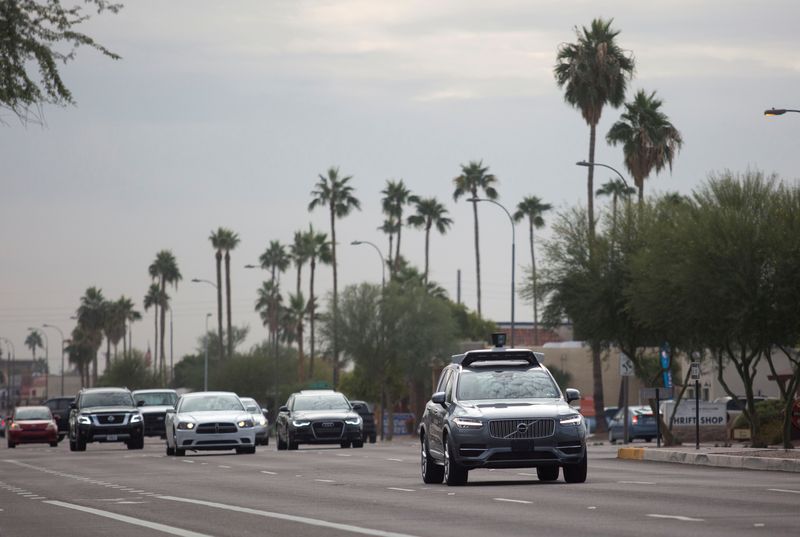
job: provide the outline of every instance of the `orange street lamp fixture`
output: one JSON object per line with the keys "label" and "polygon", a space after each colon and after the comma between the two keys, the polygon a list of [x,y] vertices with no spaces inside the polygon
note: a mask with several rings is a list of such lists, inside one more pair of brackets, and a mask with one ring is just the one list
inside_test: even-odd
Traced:
{"label": "orange street lamp fixture", "polygon": [[783,115],[788,112],[800,113],[800,110],[790,109],[778,109],[773,108],[764,111],[764,116],[769,117],[778,116]]}

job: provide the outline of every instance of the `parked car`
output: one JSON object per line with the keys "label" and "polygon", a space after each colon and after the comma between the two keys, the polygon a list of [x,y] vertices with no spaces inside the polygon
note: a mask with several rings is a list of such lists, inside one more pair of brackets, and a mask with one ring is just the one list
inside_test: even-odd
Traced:
{"label": "parked car", "polygon": [[[652,441],[657,435],[657,426],[655,417],[650,406],[628,406],[628,443],[635,439],[642,439],[648,442]],[[609,425],[609,441],[612,445],[618,441],[622,441],[624,437],[624,416],[625,408],[620,408]]]}
{"label": "parked car", "polygon": [[197,451],[206,450],[226,450],[235,449],[237,454],[252,454],[256,451],[254,422],[237,395],[232,392],[195,392],[182,395],[176,404],[176,408],[167,411],[166,426],[166,455],[184,456],[187,450]]}
{"label": "parked car", "polygon": [[451,364],[444,368],[435,392],[426,406],[419,431],[422,481],[429,484],[446,482],[449,486],[466,484],[469,471],[478,468],[536,468],[540,481],[555,481],[562,468],[565,481],[569,483],[585,482],[587,473],[586,429],[583,417],[568,404],[581,398],[578,390],[568,389],[562,393],[550,372],[542,365],[535,353],[527,349],[505,349],[503,333],[492,337],[496,348],[470,351],[453,357]]}
{"label": "parked car", "polygon": [[69,433],[69,423],[70,405],[75,400],[75,396],[66,396],[64,397],[56,397],[48,399],[44,404],[49,408],[58,427],[59,441],[60,441]]}
{"label": "parked car", "polygon": [[71,451],[85,451],[87,443],[96,442],[124,442],[129,449],[142,449],[144,445],[143,418],[131,393],[127,388],[89,388],[81,390],[71,405],[69,420],[69,439]]}
{"label": "parked car", "polygon": [[251,415],[254,423],[256,442],[257,445],[269,445],[269,423],[267,417],[268,412],[266,408],[262,408],[254,398],[240,398],[245,407],[246,411]]}
{"label": "parked car", "polygon": [[339,444],[343,448],[353,447],[358,448],[363,447],[362,419],[343,394],[330,390],[305,390],[291,395],[284,406],[280,407],[276,422],[276,441],[278,450],[296,450],[301,443],[310,444]]}
{"label": "parked car", "polygon": [[377,437],[377,429],[373,409],[367,402],[355,400],[349,400],[352,406],[362,419],[363,425],[363,433],[364,441],[375,444]]}
{"label": "parked car", "polygon": [[179,396],[176,391],[172,389],[141,389],[132,392],[134,398],[139,406],[144,422],[144,436],[157,436],[161,438],[166,438],[165,425],[165,420],[167,409],[174,409]]}
{"label": "parked car", "polygon": [[8,421],[7,440],[8,449],[22,443],[46,443],[55,448],[58,444],[58,428],[49,407],[44,406],[21,406],[16,408]]}

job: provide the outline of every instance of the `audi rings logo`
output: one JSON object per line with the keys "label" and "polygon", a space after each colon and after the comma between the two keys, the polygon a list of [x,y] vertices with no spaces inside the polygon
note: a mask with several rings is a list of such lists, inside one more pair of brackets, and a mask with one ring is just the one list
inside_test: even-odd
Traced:
{"label": "audi rings logo", "polygon": [[321,427],[329,428],[335,426],[335,423],[331,422],[323,422],[322,424],[321,422]]}
{"label": "audi rings logo", "polygon": [[519,423],[516,428],[518,433],[523,434],[528,430],[528,424],[524,423]]}

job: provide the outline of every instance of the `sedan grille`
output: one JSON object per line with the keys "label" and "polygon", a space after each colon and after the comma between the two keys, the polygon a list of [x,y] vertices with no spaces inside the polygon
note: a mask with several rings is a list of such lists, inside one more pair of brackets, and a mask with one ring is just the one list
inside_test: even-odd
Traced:
{"label": "sedan grille", "polygon": [[325,421],[318,421],[313,423],[312,426],[314,433],[317,438],[338,438],[342,436],[344,425],[342,421],[327,420]]}
{"label": "sedan grille", "polygon": [[196,430],[196,434],[210,434],[233,433],[237,432],[237,426],[233,423],[206,423],[198,425]]}
{"label": "sedan grille", "polygon": [[528,419],[519,419],[497,420],[490,421],[490,435],[495,438],[512,439],[532,439],[548,437],[554,434],[555,426],[555,420],[551,418],[530,418]]}

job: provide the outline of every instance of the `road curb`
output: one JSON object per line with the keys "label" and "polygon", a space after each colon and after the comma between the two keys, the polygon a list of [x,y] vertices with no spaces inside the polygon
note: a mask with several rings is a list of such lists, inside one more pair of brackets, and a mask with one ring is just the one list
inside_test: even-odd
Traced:
{"label": "road curb", "polygon": [[627,447],[618,449],[617,459],[674,463],[740,469],[767,471],[800,472],[800,459],[785,459],[769,457],[757,457],[730,455],[717,453],[680,451],[648,448],[633,448]]}

